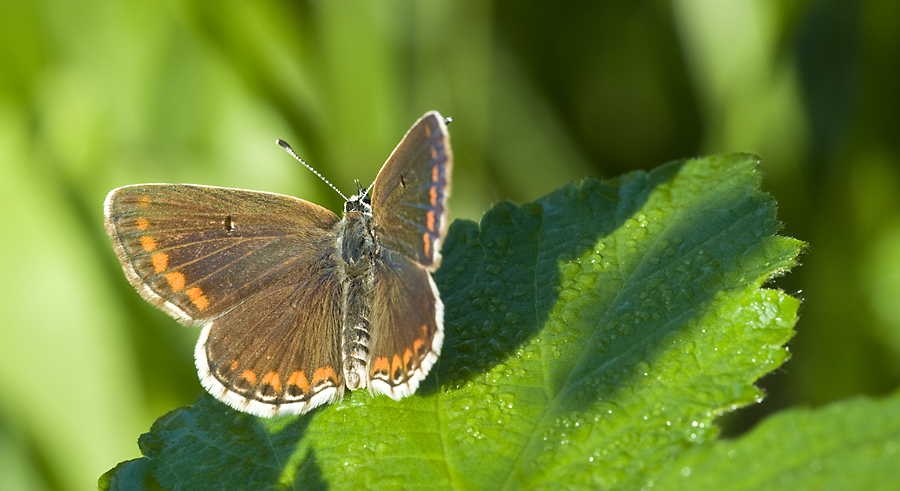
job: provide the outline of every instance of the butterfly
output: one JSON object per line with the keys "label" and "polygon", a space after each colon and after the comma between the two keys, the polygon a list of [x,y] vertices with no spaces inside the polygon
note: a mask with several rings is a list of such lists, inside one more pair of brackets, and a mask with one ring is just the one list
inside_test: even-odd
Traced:
{"label": "butterfly", "polygon": [[182,323],[203,328],[195,348],[195,362],[202,385],[212,396],[240,411],[263,417],[303,413],[341,398],[345,390],[364,389],[398,400],[413,393],[439,357],[443,339],[443,304],[431,273],[439,267],[441,245],[446,235],[452,163],[447,121],[432,110],[414,124],[387,160],[371,186],[346,199],[342,218],[319,205],[286,195],[238,189],[184,184],[139,184],[111,190],[104,204],[105,226],[127,278],[142,297]]}

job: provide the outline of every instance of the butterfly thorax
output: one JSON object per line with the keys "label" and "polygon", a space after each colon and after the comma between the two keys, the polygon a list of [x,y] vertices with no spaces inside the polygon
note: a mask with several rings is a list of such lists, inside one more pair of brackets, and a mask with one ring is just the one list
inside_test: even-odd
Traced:
{"label": "butterfly thorax", "polygon": [[373,261],[377,246],[374,230],[374,219],[367,198],[359,199],[355,195],[345,203],[344,219],[337,226],[337,241],[339,245],[338,255],[343,263],[346,273],[350,279],[360,276],[368,276],[372,274]]}
{"label": "butterfly thorax", "polygon": [[374,219],[367,197],[359,198],[355,196],[345,203],[344,219],[336,225],[336,244],[339,267],[343,270],[343,320],[342,324],[343,368],[347,387],[353,390],[367,387],[366,368],[369,356],[370,325],[369,321],[375,260],[378,246],[374,229]]}

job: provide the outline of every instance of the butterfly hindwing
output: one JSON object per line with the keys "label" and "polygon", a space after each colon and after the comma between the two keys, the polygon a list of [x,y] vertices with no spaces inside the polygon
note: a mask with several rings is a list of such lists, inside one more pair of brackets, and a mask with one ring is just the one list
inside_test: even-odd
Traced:
{"label": "butterfly hindwing", "polygon": [[340,281],[334,267],[334,247],[313,250],[306,259],[303,264],[282,279],[213,321],[204,330],[197,345],[195,356],[201,381],[206,389],[217,398],[242,411],[265,417],[288,414],[298,414],[341,397],[345,385],[341,369],[340,320]]}
{"label": "butterfly hindwing", "polygon": [[118,188],[109,194],[105,203],[106,227],[127,277],[143,297],[185,324],[196,324],[221,314],[286,274],[302,260],[297,251],[334,244],[333,226],[340,220],[331,211],[308,202],[283,195],[234,189],[192,185],[149,184]]}
{"label": "butterfly hindwing", "polygon": [[375,180],[372,192],[372,211],[380,230],[379,239],[381,246],[403,254],[432,271],[436,270],[440,261],[440,248],[448,226],[447,199],[449,195],[452,166],[452,156],[446,124],[437,112],[431,111],[416,122],[390,156]]}
{"label": "butterfly hindwing", "polygon": [[405,256],[383,250],[382,257],[376,264],[371,322],[370,360],[368,366],[369,386],[374,393],[383,393],[395,399],[399,399],[415,392],[420,382],[427,374],[439,355],[443,339],[443,306],[436,286],[428,271]]}

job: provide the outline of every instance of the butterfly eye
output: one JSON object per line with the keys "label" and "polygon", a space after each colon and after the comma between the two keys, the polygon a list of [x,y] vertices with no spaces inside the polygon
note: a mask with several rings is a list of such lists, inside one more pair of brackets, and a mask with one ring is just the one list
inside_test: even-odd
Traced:
{"label": "butterfly eye", "polygon": [[344,212],[359,211],[360,205],[360,199],[356,196],[352,196],[349,200],[345,201],[344,208]]}
{"label": "butterfly eye", "polygon": [[371,213],[371,201],[369,197],[365,195],[361,197],[358,195],[354,195],[344,203],[344,212],[356,212]]}

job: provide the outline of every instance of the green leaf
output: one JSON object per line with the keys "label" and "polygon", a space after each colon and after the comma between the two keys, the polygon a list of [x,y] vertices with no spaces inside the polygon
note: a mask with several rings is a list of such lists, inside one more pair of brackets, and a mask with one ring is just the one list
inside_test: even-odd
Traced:
{"label": "green leaf", "polygon": [[655,484],[654,489],[677,490],[683,489],[778,490],[896,490],[900,484],[900,393],[881,401],[858,397],[838,402],[818,410],[796,409],[784,411],[765,420],[747,434],[736,440],[720,442],[685,452]]}
{"label": "green leaf", "polygon": [[792,267],[803,243],[776,235],[775,202],[760,190],[755,156],[736,154],[669,163],[648,173],[637,172],[606,182],[590,180],[563,188],[535,202],[519,206],[502,202],[487,212],[480,223],[455,221],[444,246],[444,263],[435,276],[445,302],[446,336],[441,360],[414,396],[398,402],[356,391],[341,402],[300,417],[264,420],[238,413],[204,395],[191,407],[178,409],[161,418],[139,442],[145,458],[121,464],[103,476],[101,487],[115,489],[139,488],[148,484],[164,489],[189,489],[200,486],[314,488],[522,489],[551,487],[632,489],[651,481],[681,454],[716,437],[713,419],[719,414],[759,400],[761,393],[752,383],[787,360],[786,342],[792,335],[799,301],[779,291],[759,288],[766,281]]}

